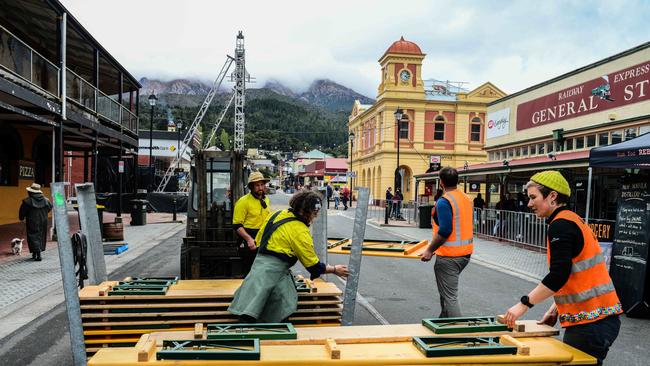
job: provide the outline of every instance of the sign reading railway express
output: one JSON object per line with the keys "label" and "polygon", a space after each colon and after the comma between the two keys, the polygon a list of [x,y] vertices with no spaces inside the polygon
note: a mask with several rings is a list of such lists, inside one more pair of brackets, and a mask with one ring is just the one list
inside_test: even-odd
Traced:
{"label": "sign reading railway express", "polygon": [[645,62],[574,86],[518,105],[517,110],[517,120],[516,124],[517,130],[522,130],[581,116],[643,101],[650,99],[650,61]]}

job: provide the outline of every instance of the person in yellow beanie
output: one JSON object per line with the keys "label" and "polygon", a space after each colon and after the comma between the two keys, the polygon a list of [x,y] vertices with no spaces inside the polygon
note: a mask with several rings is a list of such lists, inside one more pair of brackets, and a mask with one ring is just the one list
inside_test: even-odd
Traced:
{"label": "person in yellow beanie", "polygon": [[559,318],[561,327],[565,327],[564,342],[595,357],[601,365],[619,332],[620,322],[618,315],[622,313],[622,307],[608,272],[597,238],[588,225],[575,213],[566,207],[572,191],[567,181],[559,171],[543,171],[532,176],[526,187],[529,200],[528,206],[539,218],[545,218],[549,225],[547,233],[547,255],[549,266],[549,272],[539,285],[508,310],[505,315],[506,323],[511,327],[528,309],[552,296],[554,301],[540,322],[553,326]]}

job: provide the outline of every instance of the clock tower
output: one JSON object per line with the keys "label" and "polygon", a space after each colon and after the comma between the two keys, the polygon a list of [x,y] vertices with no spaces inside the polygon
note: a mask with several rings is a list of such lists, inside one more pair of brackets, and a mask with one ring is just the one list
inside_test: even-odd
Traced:
{"label": "clock tower", "polygon": [[382,75],[380,84],[378,90],[377,100],[385,98],[412,99],[423,100],[425,96],[424,90],[424,86],[421,75],[422,62],[425,56],[418,45],[401,37],[401,38],[390,46],[379,60]]}

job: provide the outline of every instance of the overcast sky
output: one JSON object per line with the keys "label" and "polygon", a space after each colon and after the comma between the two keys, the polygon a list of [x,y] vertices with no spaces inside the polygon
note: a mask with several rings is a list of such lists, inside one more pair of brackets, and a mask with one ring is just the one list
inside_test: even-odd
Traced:
{"label": "overcast sky", "polygon": [[650,1],[457,1],[367,1],[347,0],[303,1],[113,0],[60,0],[68,9],[101,44],[137,78],[144,76],[163,79],[190,78],[213,81],[228,54],[233,54],[236,32],[241,29],[245,34],[247,70],[258,80],[254,87],[261,87],[268,79],[275,79],[298,91],[305,90],[314,79],[327,78],[374,98],[380,75],[378,60],[388,47],[401,36],[418,44],[426,55],[422,77],[467,82],[470,90],[489,80],[506,92],[511,93],[635,46],[650,40]]}

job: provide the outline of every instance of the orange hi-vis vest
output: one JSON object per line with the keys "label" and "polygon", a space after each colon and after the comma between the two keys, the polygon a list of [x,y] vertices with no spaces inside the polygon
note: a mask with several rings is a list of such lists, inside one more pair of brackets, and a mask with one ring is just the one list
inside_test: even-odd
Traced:
{"label": "orange hi-vis vest", "polygon": [[[469,255],[473,253],[473,205],[469,198],[462,192],[458,190],[453,190],[445,193],[442,197],[448,200],[452,208],[452,232],[444,243],[434,253],[439,256],[456,257]],[[439,227],[432,219],[433,237],[437,234]],[[435,213],[435,206],[432,215],[432,217]]]}
{"label": "orange hi-vis vest", "polygon": [[[576,223],[582,233],[584,244],[582,251],[573,259],[571,273],[567,282],[554,296],[555,301],[558,311],[561,327],[567,327],[594,322],[611,315],[622,313],[622,307],[607,269],[597,238],[589,226],[575,213],[569,210],[563,210],[558,213],[553,220],[563,219]],[[550,266],[550,244],[547,237],[547,258]]]}

